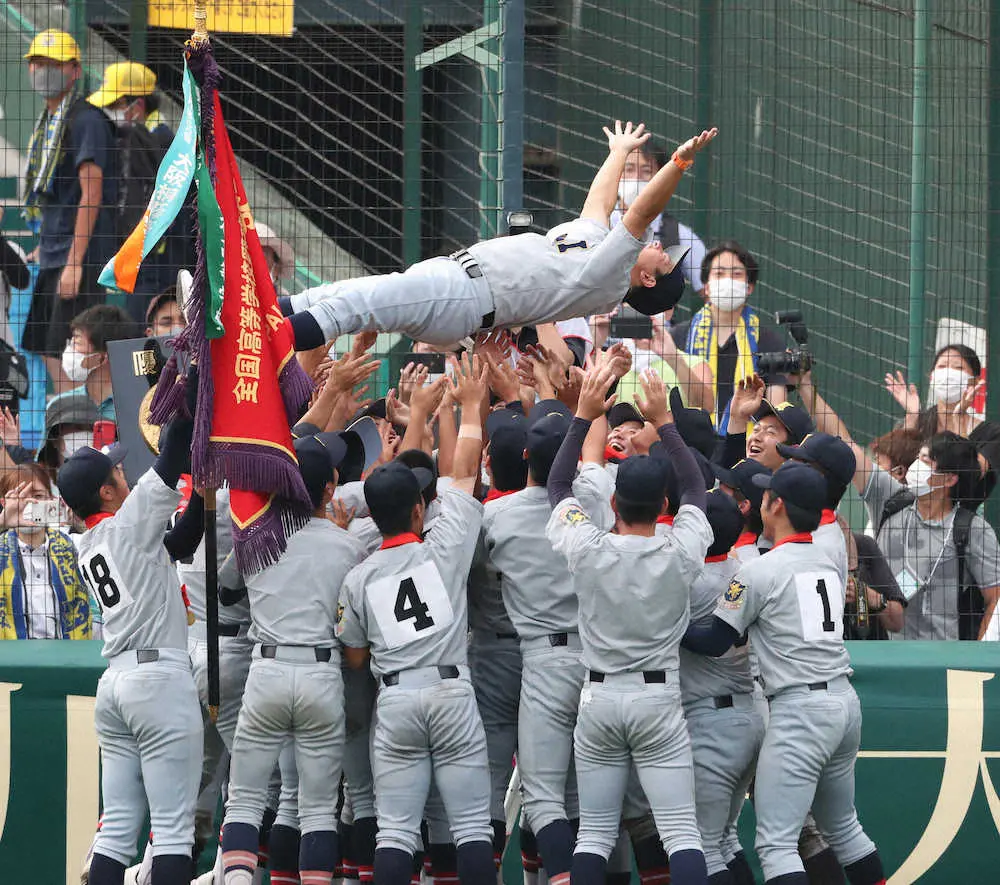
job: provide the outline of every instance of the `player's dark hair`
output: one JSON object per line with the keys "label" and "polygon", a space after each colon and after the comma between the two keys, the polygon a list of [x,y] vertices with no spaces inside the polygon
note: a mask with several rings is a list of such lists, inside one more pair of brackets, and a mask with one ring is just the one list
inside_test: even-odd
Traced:
{"label": "player's dark hair", "polygon": [[103,505],[100,495],[100,490],[103,486],[113,484],[114,466],[97,489],[93,492],[91,496],[75,508],[71,508],[76,516],[80,519],[84,520],[97,513],[101,512]]}
{"label": "player's dark hair", "polygon": [[819,527],[822,516],[820,511],[807,510],[789,502],[785,499],[781,499],[790,523],[796,532],[813,532]]}
{"label": "player's dark hair", "polygon": [[748,284],[752,285],[757,282],[759,269],[755,258],[740,244],[734,240],[725,240],[713,247],[705,256],[701,265],[701,281],[703,285],[708,282],[710,270],[714,258],[723,253],[734,253],[746,269]]}
{"label": "player's dark hair", "polygon": [[629,526],[654,524],[662,511],[662,504],[652,504],[632,502],[615,495],[615,506],[618,517],[624,524]]}
{"label": "player's dark hair", "polygon": [[974,497],[981,473],[975,444],[966,438],[950,431],[945,431],[932,436],[928,443],[928,455],[934,463],[936,472],[957,475],[958,481],[948,489],[953,503],[959,503],[964,500]]}
{"label": "player's dark hair", "polygon": [[542,486],[546,485],[551,467],[555,457],[556,451],[549,451],[547,447],[540,450],[527,450],[527,456],[528,472],[535,483]]}
{"label": "player's dark hair", "polygon": [[138,337],[138,324],[121,308],[115,305],[99,304],[85,310],[72,319],[70,326],[70,333],[80,331],[87,336],[95,352],[107,353],[107,342]]}
{"label": "player's dark hair", "polygon": [[763,524],[760,509],[754,506],[753,501],[750,501],[751,506],[745,517],[745,522],[746,530],[753,533],[759,537],[763,532]]}
{"label": "player's dark hair", "polygon": [[504,463],[502,458],[491,462],[491,470],[493,482],[493,488],[500,492],[516,491],[525,488],[528,471],[528,463],[522,459],[511,463]]}
{"label": "player's dark hair", "polygon": [[412,523],[411,519],[412,507],[406,508],[395,506],[382,513],[371,509],[370,514],[377,527],[383,536],[391,537],[412,531]]}

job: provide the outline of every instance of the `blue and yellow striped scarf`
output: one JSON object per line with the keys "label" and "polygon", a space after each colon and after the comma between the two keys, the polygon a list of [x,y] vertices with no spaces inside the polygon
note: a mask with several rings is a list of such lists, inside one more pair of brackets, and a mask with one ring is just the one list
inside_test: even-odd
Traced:
{"label": "blue and yellow striped scarf", "polygon": [[65,96],[53,114],[44,107],[36,123],[28,144],[25,177],[24,215],[30,227],[36,230],[40,223],[43,198],[51,193],[53,176],[63,154],[63,144],[72,108],[81,95],[80,87],[78,82]]}
{"label": "blue and yellow striped scarf", "polygon": [[[67,535],[53,529],[46,529],[48,543],[47,552],[50,565],[50,579],[58,601],[61,626],[60,632],[65,639],[91,639],[92,633],[89,594],[78,568],[76,549]],[[10,529],[0,537],[0,640],[28,638],[24,602],[23,574],[16,532]]]}

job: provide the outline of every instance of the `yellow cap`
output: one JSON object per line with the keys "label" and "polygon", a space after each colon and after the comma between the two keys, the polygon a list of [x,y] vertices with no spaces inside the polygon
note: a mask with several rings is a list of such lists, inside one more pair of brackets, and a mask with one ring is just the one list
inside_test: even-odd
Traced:
{"label": "yellow cap", "polygon": [[120,62],[109,65],[106,69],[103,80],[98,90],[87,98],[90,103],[98,107],[106,107],[126,96],[149,96],[156,88],[156,76],[148,67],[135,62]]}
{"label": "yellow cap", "polygon": [[25,59],[38,58],[48,58],[60,62],[79,61],[81,57],[79,46],[72,36],[68,32],[52,29],[48,29],[37,34],[32,41],[27,52],[24,56]]}

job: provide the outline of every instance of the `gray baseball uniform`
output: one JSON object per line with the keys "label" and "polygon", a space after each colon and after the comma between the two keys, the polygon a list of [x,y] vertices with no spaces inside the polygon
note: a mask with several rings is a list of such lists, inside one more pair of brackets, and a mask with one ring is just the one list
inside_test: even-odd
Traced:
{"label": "gray baseball uniform", "polygon": [[326,519],[313,517],[307,525],[291,536],[280,560],[246,580],[252,615],[251,639],[256,643],[232,751],[230,798],[225,821],[259,826],[264,811],[267,785],[286,737],[291,734],[295,747],[295,761],[299,776],[299,816],[301,833],[336,830],[335,813],[344,739],[344,700],[339,651],[334,638],[338,595],[345,576],[364,556],[351,536]]}
{"label": "gray baseball uniform", "polygon": [[[578,632],[578,600],[564,556],[554,552],[545,532],[552,511],[544,487],[532,486],[491,502],[483,518],[488,567],[501,575],[500,584],[504,606],[521,641],[522,671],[518,721],[518,765],[521,778],[524,814],[535,834],[556,820],[569,820],[567,804],[576,802],[572,762],[573,734],[585,675]],[[574,491],[591,512],[601,512],[605,520],[610,513],[609,503],[614,484],[607,471],[594,464],[586,464],[574,483]],[[599,522],[602,528],[610,527],[609,521]]]}
{"label": "gray baseball uniform", "polygon": [[413,853],[420,845],[420,825],[432,776],[443,798],[456,845],[492,839],[489,810],[490,785],[485,736],[467,669],[467,580],[482,519],[482,504],[454,486],[441,495],[441,512],[425,542],[404,535],[396,545],[384,546],[351,572],[343,585],[337,635],[345,646],[371,649],[371,670],[380,680],[372,753],[378,827],[377,846]]}
{"label": "gray baseball uniform", "polygon": [[630,766],[633,761],[667,854],[687,849],[702,850],[696,815],[691,748],[682,712],[679,682],[679,647],[689,620],[689,587],[714,536],[705,514],[696,507],[682,506],[668,535],[648,537],[612,534],[596,528],[576,498],[564,498],[554,509],[545,531],[554,549],[566,557],[580,605],[580,634],[588,680],[581,694],[574,738],[581,813],[576,852],[608,857],[616,841]]}
{"label": "gray baseball uniform", "polygon": [[142,476],[115,515],[100,514],[87,520],[88,529],[79,541],[80,569],[103,610],[105,642],[103,652],[110,665],[98,684],[95,719],[102,757],[103,824],[96,840],[95,851],[127,865],[133,857],[147,802],[155,838],[154,854],[179,855],[191,852],[194,838],[194,818],[201,767],[202,721],[187,651],[187,619],[176,571],[163,544],[164,532],[181,497],[152,468]]}
{"label": "gray baseball uniform", "polygon": [[844,581],[826,553],[807,540],[808,534],[777,544],[764,556],[743,566],[720,599],[714,614],[741,634],[749,630],[770,702],[770,720],[757,764],[755,794],[757,818],[757,852],[767,879],[804,871],[798,852],[799,835],[811,805],[817,824],[843,866],[853,863],[876,851],[874,845],[861,828],[854,805],[854,766],[860,743],[861,706],[848,678],[852,671],[843,638]]}
{"label": "gray baseball uniform", "polygon": [[[764,721],[754,708],[753,681],[749,664],[748,647],[745,643],[716,659],[680,649],[680,682],[683,705],[692,747],[697,814],[709,875],[725,871],[728,858],[722,848],[723,836],[728,826],[734,825],[742,808],[764,734]],[[690,586],[690,614],[692,623],[710,621],[719,599],[741,566],[736,558],[723,557],[720,561],[705,562]]]}
{"label": "gray baseball uniform", "polygon": [[451,258],[436,258],[417,263],[402,273],[367,277],[323,285],[290,297],[294,312],[309,311],[327,339],[367,330],[402,332],[416,340],[434,344],[448,344],[474,334],[486,325],[486,317],[492,313],[491,325],[498,328],[545,323],[611,311],[627,293],[629,273],[644,245],[620,223],[611,229],[595,221],[581,218],[554,227],[545,235],[531,233],[483,241]]}

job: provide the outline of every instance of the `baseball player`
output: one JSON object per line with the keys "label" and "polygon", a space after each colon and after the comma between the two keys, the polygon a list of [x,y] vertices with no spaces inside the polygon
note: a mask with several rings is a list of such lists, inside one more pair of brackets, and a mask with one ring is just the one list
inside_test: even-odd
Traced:
{"label": "baseball player", "polygon": [[734,499],[744,520],[744,530],[733,546],[733,551],[736,558],[743,562],[756,558],[761,554],[756,544],[763,530],[760,512],[764,491],[753,483],[753,477],[757,475],[770,475],[771,471],[758,461],[750,459],[742,459],[730,468],[724,468],[719,465],[713,465],[714,472],[719,481],[719,489]]}
{"label": "baseball player", "polygon": [[839,570],[811,540],[827,501],[827,483],[821,474],[807,465],[790,460],[768,477],[758,475],[753,481],[766,490],[762,510],[764,533],[775,545],[766,555],[743,565],[718,602],[710,625],[691,625],[685,637],[685,646],[693,651],[718,656],[748,631],[756,651],[770,705],[770,719],[757,764],[755,791],[757,822],[756,847],[768,885],[807,885],[808,879],[798,852],[799,835],[810,808],[821,831],[842,864],[852,885],[883,885],[885,879],[878,851],[861,827],[854,805],[854,766],[860,743],[861,721],[860,702],[849,680],[852,667],[843,640],[844,583]]}
{"label": "baseball player", "polygon": [[580,826],[572,867],[572,881],[581,885],[604,885],[608,857],[617,839],[630,766],[634,764],[669,860],[672,883],[706,883],[706,863],[697,824],[691,747],[682,711],[679,678],[679,648],[688,620],[688,597],[692,577],[698,572],[713,536],[705,512],[705,488],[697,462],[673,426],[663,379],[648,370],[641,380],[640,410],[654,425],[678,475],[680,508],[669,535],[656,536],[656,521],[665,504],[666,484],[662,466],[650,457],[632,456],[619,466],[612,503],[616,517],[614,534],[597,528],[572,492],[572,481],[590,423],[603,415],[611,373],[602,367],[586,374],[574,419],[548,476],[548,492],[553,511],[545,531],[555,550],[566,557],[580,604],[580,634],[588,676],[581,695],[574,739],[580,803]]}
{"label": "baseball player", "polygon": [[334,633],[337,596],[346,573],[363,558],[363,551],[348,534],[325,517],[338,480],[337,469],[347,455],[348,445],[339,433],[324,433],[295,440],[299,467],[315,509],[309,522],[291,536],[280,560],[246,580],[253,621],[250,636],[256,642],[233,745],[230,780],[230,797],[221,838],[226,885],[250,885],[257,865],[258,831],[264,811],[267,785],[287,735],[293,740],[299,781],[298,813],[301,835],[299,867],[302,880],[312,885],[331,882],[337,853],[336,808],[344,739],[343,687]]}
{"label": "baseball player", "polygon": [[94,720],[101,748],[104,812],[88,874],[91,885],[121,885],[126,867],[134,855],[147,804],[155,840],[152,865],[152,885],[177,885],[191,881],[194,816],[201,765],[202,722],[187,649],[187,617],[175,570],[164,541],[164,532],[181,497],[175,488],[189,458],[192,422],[177,420],[162,429],[158,459],[129,492],[120,463],[126,453],[118,446],[106,454],[85,446],[64,462],[56,480],[64,501],[88,528],[79,541],[79,567],[102,609],[104,621],[104,655],[109,664],[98,685]]}
{"label": "baseball player", "polygon": [[495,880],[489,805],[490,788],[485,737],[466,663],[467,612],[466,585],[481,522],[482,506],[472,495],[480,467],[482,436],[480,409],[486,394],[484,369],[466,356],[452,380],[454,397],[463,409],[454,461],[454,481],[441,498],[441,511],[431,534],[422,541],[424,502],[420,490],[426,469],[393,462],[375,469],[365,482],[364,493],[371,514],[384,538],[381,548],[348,575],[343,587],[337,631],[348,664],[360,668],[368,662],[380,683],[372,749],[378,829],[374,876],[381,885],[405,885],[410,881],[414,855],[420,843],[420,825],[432,778],[440,791],[457,850],[459,880],[479,885]]}
{"label": "baseball player", "polygon": [[[727,827],[736,824],[750,783],[765,727],[764,720],[755,709],[752,678],[746,643],[716,659],[680,649],[680,682],[683,707],[692,746],[697,814],[710,881],[729,882],[728,873],[735,864],[745,868],[746,858],[726,859],[722,844]],[[718,601],[739,569],[740,559],[728,555],[743,530],[743,519],[735,500],[717,489],[707,495],[707,516],[715,537],[703,563],[691,585],[690,614],[692,624],[710,621]]]}
{"label": "baseball player", "polygon": [[[493,501],[484,516],[484,533],[488,567],[501,575],[501,590],[506,611],[519,638],[522,656],[521,692],[518,715],[518,761],[523,797],[523,816],[535,835],[540,856],[550,881],[568,877],[572,861],[573,835],[567,808],[576,801],[572,763],[573,733],[584,675],[578,626],[578,602],[564,557],[554,553],[544,531],[552,512],[545,489],[551,465],[570,423],[565,405],[545,399],[534,406],[527,419],[525,454],[528,466],[527,488]],[[602,465],[604,436],[595,442],[598,451],[583,468],[577,481],[576,496],[603,515],[612,491],[612,481]],[[610,528],[610,520],[602,519],[602,528]]]}
{"label": "baseball player", "polygon": [[405,273],[365,277],[317,287],[283,301],[283,310],[289,312],[297,350],[316,348],[333,338],[363,330],[402,332],[413,339],[435,345],[451,345],[483,330],[538,324],[609,312],[625,299],[650,315],[674,306],[683,293],[684,275],[674,268],[658,242],[645,247],[646,227],[663,211],[686,169],[718,133],[709,129],[681,144],[613,229],[609,228],[610,214],[616,204],[618,183],[628,154],[648,139],[643,126],[617,122],[613,133],[605,127],[610,153],[594,179],[579,218],[551,229],[546,235],[528,233],[484,241],[445,258],[435,258],[413,265]]}

